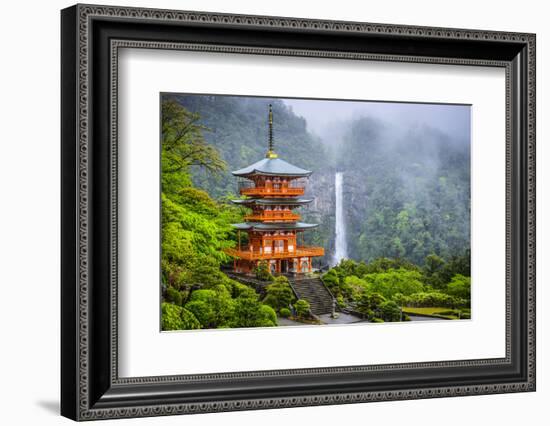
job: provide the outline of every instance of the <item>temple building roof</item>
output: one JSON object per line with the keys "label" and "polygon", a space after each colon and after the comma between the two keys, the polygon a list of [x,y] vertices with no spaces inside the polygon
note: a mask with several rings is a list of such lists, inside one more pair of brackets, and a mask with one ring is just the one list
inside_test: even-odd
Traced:
{"label": "temple building roof", "polygon": [[303,205],[311,203],[314,200],[312,199],[283,198],[251,198],[247,199],[240,199],[232,200],[232,202],[236,204],[259,205]]}
{"label": "temple building roof", "polygon": [[299,222],[291,223],[273,223],[251,222],[242,223],[232,224],[232,226],[240,230],[251,230],[266,231],[289,230],[301,230],[314,228],[318,226],[318,224],[311,224]]}
{"label": "temple building roof", "polygon": [[296,177],[308,177],[312,172],[293,165],[279,158],[265,158],[253,164],[239,170],[231,172],[233,175],[243,177],[254,175],[283,176]]}

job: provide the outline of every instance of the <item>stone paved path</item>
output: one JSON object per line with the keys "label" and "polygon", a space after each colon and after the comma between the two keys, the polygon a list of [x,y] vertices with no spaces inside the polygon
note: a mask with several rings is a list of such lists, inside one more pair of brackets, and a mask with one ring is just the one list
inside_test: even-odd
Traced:
{"label": "stone paved path", "polygon": [[325,324],[348,324],[362,322],[366,322],[366,321],[356,316],[344,313],[339,313],[338,318],[332,318],[330,314],[321,315],[320,317],[321,321]]}

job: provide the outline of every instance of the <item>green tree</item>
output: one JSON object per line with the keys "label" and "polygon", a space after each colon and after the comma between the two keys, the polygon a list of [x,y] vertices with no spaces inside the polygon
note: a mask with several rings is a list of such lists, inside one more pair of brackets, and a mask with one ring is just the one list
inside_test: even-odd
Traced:
{"label": "green tree", "polygon": [[260,318],[256,325],[256,326],[261,327],[270,327],[278,325],[276,312],[273,309],[273,308],[267,305],[261,304],[259,309],[260,311]]}
{"label": "green tree", "polygon": [[291,312],[289,308],[281,308],[279,312],[280,316],[284,318],[287,318],[291,316]]}
{"label": "green tree", "polygon": [[392,296],[392,300],[396,302],[399,306],[407,306],[410,300],[410,297],[406,296],[401,293],[396,293]]}
{"label": "green tree", "polygon": [[204,289],[193,291],[190,298],[189,302],[186,303],[185,308],[194,314],[204,328],[219,328],[228,327],[232,320],[235,307],[229,291],[223,285],[219,285],[211,289]]}
{"label": "green tree", "polygon": [[353,298],[353,287],[349,282],[345,282],[347,278],[341,270],[340,273],[338,267],[331,269],[324,274],[321,279],[324,283],[330,290],[336,298],[351,299]]}
{"label": "green tree", "polygon": [[471,297],[471,278],[458,274],[452,278],[451,282],[447,285],[446,292],[448,294],[455,297],[467,300],[469,301]]}
{"label": "green tree", "polygon": [[308,301],[304,299],[299,299],[295,302],[294,306],[298,318],[306,319],[310,317],[310,305]]}
{"label": "green tree", "polygon": [[413,270],[399,269],[398,270],[390,269],[385,272],[379,273],[368,274],[364,276],[364,280],[367,284],[367,291],[371,293],[379,293],[389,299],[395,294],[400,293],[405,296],[422,291],[424,286],[421,281],[422,275],[418,272]]}
{"label": "green tree", "polygon": [[166,331],[173,330],[183,330],[183,322],[181,318],[181,313],[183,309],[179,306],[168,303],[162,303],[161,307],[162,315],[161,328]]}
{"label": "green tree", "polygon": [[455,297],[438,291],[433,291],[431,292],[421,292],[410,295],[409,297],[407,306],[420,307],[444,307],[455,308],[463,306],[467,304],[466,300]]}
{"label": "green tree", "polygon": [[428,255],[425,260],[425,268],[427,275],[432,275],[438,271],[445,264],[444,260],[440,257],[433,253],[429,255]]}
{"label": "green tree", "polygon": [[215,313],[214,311],[207,301],[201,300],[196,300],[188,302],[184,308],[193,313],[203,328],[211,328],[216,326],[215,321]]}
{"label": "green tree", "polygon": [[356,306],[356,310],[364,315],[367,319],[371,320],[376,317],[380,317],[380,307],[386,300],[382,294],[378,293],[363,293],[359,299]]}
{"label": "green tree", "polygon": [[330,268],[321,278],[325,285],[332,291],[336,290],[338,289],[339,281],[339,277],[337,272],[334,268]]}
{"label": "green tree", "polygon": [[161,307],[162,315],[161,327],[163,331],[176,330],[188,330],[201,328],[201,325],[195,316],[189,311],[179,306],[168,303],[162,303]]}
{"label": "green tree", "polygon": [[240,297],[235,300],[235,306],[232,327],[260,327],[277,326],[276,312],[269,306],[259,303],[256,297]]}
{"label": "green tree", "polygon": [[258,263],[258,265],[255,270],[255,275],[258,280],[265,281],[272,281],[273,277],[270,271],[268,262],[264,260],[263,260]]}
{"label": "green tree", "polygon": [[363,293],[369,290],[369,287],[366,280],[359,278],[354,275],[350,275],[352,276],[347,276],[344,280],[344,284],[340,286],[341,293],[346,297],[351,300],[355,300],[359,298]]}
{"label": "green tree", "polygon": [[166,299],[167,301],[176,305],[181,306],[182,304],[183,297],[181,292],[177,290],[173,287],[169,286],[166,290]]}
{"label": "green tree", "polygon": [[287,308],[292,303],[295,298],[294,294],[290,286],[288,279],[284,276],[279,276],[274,279],[273,283],[266,287],[266,296],[263,301],[263,303],[267,304],[277,311],[278,311],[282,308]]}
{"label": "green tree", "polygon": [[162,147],[166,168],[162,168],[164,173],[187,172],[190,166],[196,165],[202,167],[211,172],[219,172],[225,170],[226,166],[225,162],[220,158],[216,148],[207,143],[204,138],[203,133],[207,128],[199,123],[200,115],[195,113],[191,113],[175,101],[170,99],[166,99],[162,103],[161,127],[162,129]]}
{"label": "green tree", "polygon": [[381,303],[379,308],[382,318],[387,322],[392,322],[401,321],[401,310],[399,306],[394,300],[388,300],[382,303]]}
{"label": "green tree", "polygon": [[184,308],[182,308],[181,317],[183,325],[183,329],[186,330],[199,329],[201,328],[201,324],[192,312]]}

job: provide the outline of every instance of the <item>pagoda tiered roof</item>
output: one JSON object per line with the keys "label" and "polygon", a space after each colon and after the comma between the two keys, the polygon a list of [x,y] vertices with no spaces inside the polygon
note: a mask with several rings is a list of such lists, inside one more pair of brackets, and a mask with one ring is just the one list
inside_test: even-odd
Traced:
{"label": "pagoda tiered roof", "polygon": [[306,177],[310,176],[312,172],[293,165],[279,158],[273,158],[269,157],[258,161],[255,163],[239,170],[231,172],[234,176],[245,177],[256,175],[294,177]]}
{"label": "pagoda tiered roof", "polygon": [[231,200],[234,204],[257,205],[283,205],[296,206],[305,205],[310,203],[314,200],[311,199],[285,198],[250,198],[246,199],[241,199]]}
{"label": "pagoda tiered roof", "polygon": [[311,224],[299,222],[290,223],[280,222],[273,223],[255,222],[246,222],[244,223],[231,224],[234,228],[241,230],[273,231],[282,230],[302,230],[315,228],[319,224]]}

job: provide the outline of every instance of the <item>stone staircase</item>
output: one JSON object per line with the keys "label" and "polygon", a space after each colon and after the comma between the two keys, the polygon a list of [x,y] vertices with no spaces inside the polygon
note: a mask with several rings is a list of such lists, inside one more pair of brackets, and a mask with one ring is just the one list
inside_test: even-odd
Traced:
{"label": "stone staircase", "polygon": [[311,311],[314,315],[330,314],[332,311],[333,299],[331,294],[319,278],[305,278],[301,279],[291,279],[291,283],[298,298],[300,299],[304,299],[310,303]]}

